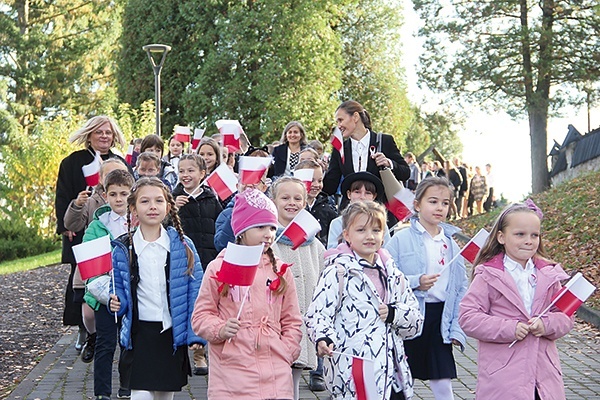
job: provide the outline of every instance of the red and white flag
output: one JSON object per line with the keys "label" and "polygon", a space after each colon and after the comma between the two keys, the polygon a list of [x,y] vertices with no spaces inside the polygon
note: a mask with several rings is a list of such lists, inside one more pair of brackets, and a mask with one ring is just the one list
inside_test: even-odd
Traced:
{"label": "red and white flag", "polygon": [[197,128],[194,131],[193,140],[192,138],[191,146],[193,151],[197,151],[198,148],[205,131],[205,129]]}
{"label": "red and white flag", "polygon": [[305,184],[307,192],[309,192],[311,188],[314,173],[314,169],[302,169],[298,170],[293,170],[293,175],[294,177],[299,179]]}
{"label": "red and white flag", "polygon": [[131,165],[133,159],[134,145],[132,144],[131,143],[128,147],[128,149],[125,158],[126,163]]}
{"label": "red and white flag", "polygon": [[238,120],[216,120],[216,125],[219,130],[222,136],[222,143],[223,147],[229,146],[233,146],[236,150],[240,150],[240,140],[241,134],[244,132]]}
{"label": "red and white flag", "polygon": [[343,138],[343,136],[339,128],[336,127],[333,132],[333,135],[331,139],[332,146],[339,152],[341,157],[342,163],[344,162]]}
{"label": "red and white flag", "polygon": [[401,190],[394,194],[394,196],[387,201],[386,206],[389,211],[400,221],[403,221],[407,218],[414,214],[414,204],[415,196],[413,192],[401,186]]}
{"label": "red and white flag", "polygon": [[237,178],[231,169],[226,164],[222,163],[210,174],[206,180],[207,185],[211,187],[217,194],[219,198],[223,201],[237,191]]}
{"label": "red and white flag", "polygon": [[292,250],[295,250],[304,243],[312,238],[314,238],[321,229],[320,223],[306,210],[302,209],[294,218],[281,234],[286,236],[293,242]]}
{"label": "red and white flag", "polygon": [[109,234],[96,239],[88,241],[72,247],[73,252],[78,265],[82,280],[84,280],[107,273],[112,270],[112,260],[110,240]]}
{"label": "red and white flag", "polygon": [[374,361],[356,357],[352,357],[352,363],[351,372],[355,387],[357,400],[372,400],[379,399],[375,378],[374,367]]}
{"label": "red and white flag", "polygon": [[239,179],[242,184],[246,185],[259,183],[272,162],[272,157],[256,157],[240,156],[238,163]]}
{"label": "red and white flag", "polygon": [[82,166],[82,171],[85,178],[86,184],[87,186],[94,187],[100,182],[100,173],[101,159],[97,153],[93,161],[89,164]]}
{"label": "red and white flag", "polygon": [[586,280],[580,272],[577,272],[554,297],[553,301],[554,305],[564,313],[570,317],[574,314],[577,309],[586,301],[596,288],[593,284]]}
{"label": "red and white flag", "polygon": [[484,245],[486,241],[489,236],[489,232],[483,228],[467,243],[460,253],[463,257],[472,264],[475,262],[476,257],[480,250]]}
{"label": "red and white flag", "polygon": [[216,274],[216,280],[221,283],[239,286],[248,286],[252,285],[257,269],[262,257],[264,245],[252,246],[245,246],[236,244],[229,242],[227,246],[220,270]]}
{"label": "red and white flag", "polygon": [[178,141],[183,143],[190,142],[191,130],[189,127],[176,125],[174,129],[174,139]]}

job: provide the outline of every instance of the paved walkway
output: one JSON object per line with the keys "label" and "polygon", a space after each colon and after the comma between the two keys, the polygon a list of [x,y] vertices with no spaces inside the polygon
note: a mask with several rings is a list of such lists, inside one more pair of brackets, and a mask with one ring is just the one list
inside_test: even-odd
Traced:
{"label": "paved walkway", "polygon": [[[83,364],[74,349],[76,329],[70,329],[31,372],[7,398],[12,399],[27,399],[84,400],[93,399],[93,364]],[[567,395],[567,399],[600,399],[600,331],[585,324],[578,323],[573,331],[558,342],[559,350]],[[473,399],[477,373],[476,360],[476,341],[470,341],[464,354],[456,353],[459,378],[453,384],[456,399]],[[182,392],[175,395],[175,399],[206,399],[207,378],[195,376],[190,379],[190,383]],[[308,374],[305,374],[301,387],[301,399],[328,399],[326,392],[314,393],[308,389]],[[422,382],[416,382],[415,399],[433,399],[431,392]],[[116,374],[112,384],[118,383]],[[116,385],[113,393],[116,394]]]}

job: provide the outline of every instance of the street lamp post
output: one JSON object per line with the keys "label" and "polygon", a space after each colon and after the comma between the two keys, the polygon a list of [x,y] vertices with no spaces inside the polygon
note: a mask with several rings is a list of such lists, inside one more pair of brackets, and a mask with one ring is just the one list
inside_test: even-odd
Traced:
{"label": "street lamp post", "polygon": [[[151,44],[141,47],[147,54],[152,66],[155,79],[155,99],[156,121],[156,133],[159,137],[161,134],[160,113],[161,109],[160,92],[160,75],[167,53],[171,50],[170,46],[162,44]],[[155,54],[160,56],[160,62],[157,64],[152,55]]]}

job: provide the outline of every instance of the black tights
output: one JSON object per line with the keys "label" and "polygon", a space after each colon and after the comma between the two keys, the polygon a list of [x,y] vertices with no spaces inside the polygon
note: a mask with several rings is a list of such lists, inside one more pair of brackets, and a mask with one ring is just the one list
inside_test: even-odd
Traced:
{"label": "black tights", "polygon": [[394,392],[396,391],[392,388],[391,393],[389,400],[405,400],[405,397],[402,391],[398,392]]}

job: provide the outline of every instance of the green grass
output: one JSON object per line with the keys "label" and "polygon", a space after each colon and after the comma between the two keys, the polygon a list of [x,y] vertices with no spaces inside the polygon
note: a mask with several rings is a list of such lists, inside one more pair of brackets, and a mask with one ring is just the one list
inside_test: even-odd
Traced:
{"label": "green grass", "polygon": [[61,250],[59,249],[48,253],[38,255],[16,260],[8,261],[0,263],[0,275],[25,271],[48,265],[59,263],[61,258]]}

